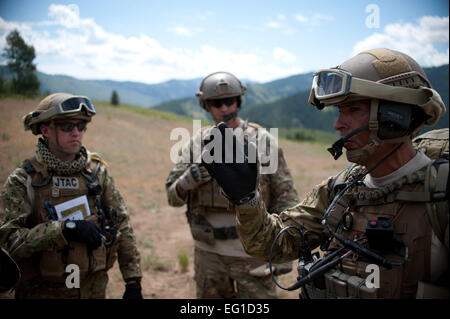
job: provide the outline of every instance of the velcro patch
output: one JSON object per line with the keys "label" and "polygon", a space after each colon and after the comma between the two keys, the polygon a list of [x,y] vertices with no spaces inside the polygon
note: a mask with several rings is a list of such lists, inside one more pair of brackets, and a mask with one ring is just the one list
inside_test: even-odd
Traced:
{"label": "velcro patch", "polygon": [[79,183],[78,178],[72,177],[60,177],[57,176],[53,177],[53,188],[66,189],[78,189],[79,187]]}

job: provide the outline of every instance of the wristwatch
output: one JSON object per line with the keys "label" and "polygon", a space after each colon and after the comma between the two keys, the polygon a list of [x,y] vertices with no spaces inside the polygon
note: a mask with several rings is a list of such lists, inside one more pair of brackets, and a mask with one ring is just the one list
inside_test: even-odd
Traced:
{"label": "wristwatch", "polygon": [[75,229],[76,227],[76,223],[73,221],[69,221],[71,220],[67,221],[66,220],[65,226],[66,228],[71,229]]}

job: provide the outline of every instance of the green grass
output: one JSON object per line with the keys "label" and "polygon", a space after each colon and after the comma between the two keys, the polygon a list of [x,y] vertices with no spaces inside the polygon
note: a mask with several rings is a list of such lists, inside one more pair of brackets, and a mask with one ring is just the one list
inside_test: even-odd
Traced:
{"label": "green grass", "polygon": [[3,133],[2,136],[2,140],[5,141],[9,141],[10,137],[8,133]]}
{"label": "green grass", "polygon": [[144,236],[142,237],[138,237],[137,240],[138,247],[139,247],[141,252],[145,251],[150,253],[144,255],[141,261],[142,266],[144,270],[148,270],[152,269],[158,271],[166,271],[170,270],[170,263],[167,261],[162,259],[155,253],[154,249],[154,245],[152,240]]}
{"label": "green grass", "polygon": [[189,258],[186,252],[183,251],[178,254],[178,262],[181,268],[182,273],[183,272],[185,272],[188,270],[189,262]]}
{"label": "green grass", "polygon": [[192,119],[178,115],[173,113],[160,111],[155,109],[142,107],[126,104],[120,104],[120,106],[115,106],[105,101],[93,101],[95,106],[105,107],[109,107],[114,108],[121,111],[125,111],[153,117],[170,121],[191,121]]}
{"label": "green grass", "polygon": [[153,213],[157,213],[159,209],[159,204],[156,202],[149,202],[145,201],[141,203],[141,208],[146,211]]}
{"label": "green grass", "polygon": [[138,245],[143,247],[144,248],[151,249],[153,248],[153,244],[152,240],[145,237],[143,237],[138,239]]}
{"label": "green grass", "polygon": [[158,271],[168,271],[170,268],[169,262],[165,260],[160,259],[156,254],[152,253],[150,254],[145,256],[142,261],[143,266],[144,270],[147,270],[152,269]]}

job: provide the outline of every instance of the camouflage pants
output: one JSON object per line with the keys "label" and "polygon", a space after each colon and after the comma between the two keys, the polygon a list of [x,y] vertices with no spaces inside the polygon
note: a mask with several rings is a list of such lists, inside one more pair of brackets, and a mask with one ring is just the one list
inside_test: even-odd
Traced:
{"label": "camouflage pants", "polygon": [[108,281],[108,276],[106,271],[99,271],[92,274],[80,282],[80,288],[67,288],[64,282],[62,283],[56,283],[37,281],[21,281],[15,291],[15,298],[18,299],[105,299],[106,289]]}
{"label": "camouflage pants", "polygon": [[270,299],[277,298],[275,287],[270,275],[265,277],[255,277],[249,274],[249,271],[264,264],[264,262],[251,258],[224,256],[202,250],[195,247],[195,270],[196,292],[197,298],[201,299],[212,298],[223,298],[228,299],[232,298],[249,299]]}

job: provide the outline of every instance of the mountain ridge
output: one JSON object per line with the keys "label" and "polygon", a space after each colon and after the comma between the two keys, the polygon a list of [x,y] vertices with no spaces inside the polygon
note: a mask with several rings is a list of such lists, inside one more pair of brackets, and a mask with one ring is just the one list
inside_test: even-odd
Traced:
{"label": "mountain ridge", "polygon": [[[187,117],[203,120],[211,120],[210,115],[200,107],[195,96],[202,79],[198,78],[187,80],[171,80],[155,84],[147,84],[139,82],[106,80],[82,80],[64,75],[50,75],[38,71],[37,75],[41,83],[41,91],[46,93],[63,92],[89,96],[93,100],[100,100],[109,101],[113,90],[117,90],[121,102],[173,113]],[[247,87],[240,115],[267,127],[295,127],[326,130],[331,131],[336,115],[332,112],[320,112],[307,104],[313,72],[294,75],[263,83],[254,82],[247,80],[242,80]],[[449,106],[449,64],[424,69],[434,89],[439,92],[446,106]],[[437,124],[435,128],[448,127],[448,110]],[[4,66],[0,66],[1,75],[8,77],[8,69]]]}

